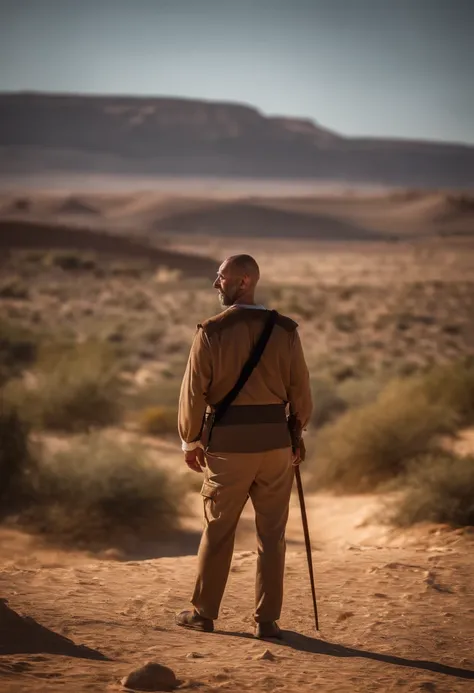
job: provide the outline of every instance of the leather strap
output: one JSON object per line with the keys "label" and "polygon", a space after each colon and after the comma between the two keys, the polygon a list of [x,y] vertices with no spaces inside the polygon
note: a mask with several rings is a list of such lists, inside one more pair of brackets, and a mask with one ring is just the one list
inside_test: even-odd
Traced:
{"label": "leather strap", "polygon": [[238,395],[248,380],[253,371],[258,364],[268,342],[276,322],[277,316],[277,311],[272,310],[266,321],[264,328],[255,346],[243,368],[239,377],[233,388],[229,392],[215,407],[213,419],[214,424],[218,423],[222,418],[229,407]]}

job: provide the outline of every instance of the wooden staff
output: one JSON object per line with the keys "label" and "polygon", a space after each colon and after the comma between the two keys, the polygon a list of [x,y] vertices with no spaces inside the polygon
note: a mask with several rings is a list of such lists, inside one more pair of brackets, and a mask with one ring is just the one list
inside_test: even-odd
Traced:
{"label": "wooden staff", "polygon": [[295,466],[295,473],[302,519],[305,542],[310,580],[313,604],[316,630],[319,631],[319,627],[317,605],[313,570],[311,546],[307,519],[304,496],[299,465]]}

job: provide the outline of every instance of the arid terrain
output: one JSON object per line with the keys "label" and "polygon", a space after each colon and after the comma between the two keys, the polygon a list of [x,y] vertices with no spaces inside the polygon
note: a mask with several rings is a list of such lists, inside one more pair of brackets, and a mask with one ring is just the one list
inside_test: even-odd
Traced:
{"label": "arid terrain", "polygon": [[[0,383],[1,387],[0,460],[0,691],[119,691],[121,677],[150,660],[173,668],[182,690],[217,691],[424,691],[440,693],[474,691],[473,476],[474,377],[474,197],[469,193],[429,191],[327,191],[319,194],[236,191],[96,192],[14,188],[0,194]],[[192,633],[174,626],[174,613],[188,605],[202,520],[198,477],[184,468],[176,432],[176,406],[179,386],[196,323],[219,310],[211,282],[223,257],[234,252],[251,252],[261,265],[262,278],[258,299],[298,321],[313,384],[315,411],[307,435],[308,458],[303,467],[321,630],[315,633],[297,495],[293,497],[288,532],[286,598],[281,621],[285,642],[260,642],[251,638],[256,549],[251,508],[246,508],[238,531],[235,558],[216,634]],[[416,488],[424,494],[412,515],[399,502]],[[349,433],[353,457],[336,448],[343,426]],[[433,462],[433,474],[415,476],[421,456],[424,470]],[[341,477],[321,476],[326,464],[340,471]],[[388,508],[400,508],[394,521]],[[350,469],[365,483],[354,483]]]}

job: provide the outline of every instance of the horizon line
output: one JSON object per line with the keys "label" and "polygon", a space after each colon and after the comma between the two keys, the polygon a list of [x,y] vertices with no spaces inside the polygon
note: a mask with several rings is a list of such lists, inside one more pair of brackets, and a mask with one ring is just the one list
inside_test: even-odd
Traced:
{"label": "horizon line", "polygon": [[412,143],[454,146],[470,149],[474,148],[474,142],[437,139],[424,139],[415,137],[406,137],[394,135],[356,135],[344,134],[327,126],[323,125],[317,120],[310,116],[271,114],[250,103],[236,100],[225,100],[213,99],[205,97],[201,98],[160,94],[138,94],[116,93],[69,91],[51,91],[31,89],[23,89],[13,90],[0,88],[0,95],[17,96],[44,96],[48,97],[120,99],[139,100],[158,100],[181,101],[229,106],[235,106],[253,111],[265,118],[272,119],[276,118],[299,121],[313,124],[315,127],[347,140],[364,141],[370,140],[379,141],[383,140],[396,143]]}

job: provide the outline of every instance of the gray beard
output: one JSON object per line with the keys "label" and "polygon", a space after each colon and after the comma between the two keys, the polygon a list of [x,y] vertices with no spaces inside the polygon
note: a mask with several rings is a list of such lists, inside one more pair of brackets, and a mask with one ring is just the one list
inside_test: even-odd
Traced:
{"label": "gray beard", "polygon": [[222,306],[227,307],[228,307],[234,304],[235,300],[236,299],[232,299],[224,293],[223,292],[219,292],[219,296],[218,297],[220,302]]}

